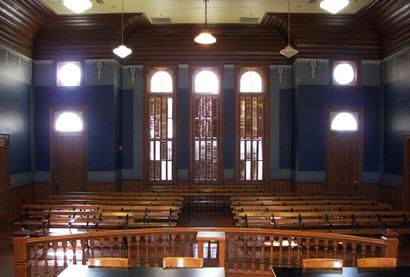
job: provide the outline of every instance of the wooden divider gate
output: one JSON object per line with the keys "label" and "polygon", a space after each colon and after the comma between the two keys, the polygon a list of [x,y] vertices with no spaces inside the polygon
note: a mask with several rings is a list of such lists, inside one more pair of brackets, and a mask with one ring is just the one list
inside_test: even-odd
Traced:
{"label": "wooden divider gate", "polygon": [[[141,229],[89,232],[79,234],[39,237],[14,237],[15,277],[42,276],[56,276],[70,264],[87,264],[87,259],[97,257],[127,257],[131,266],[144,267],[157,267],[162,265],[162,258],[169,256],[184,256],[199,257],[204,256],[205,265],[224,266],[227,272],[241,272],[246,271],[270,274],[269,267],[300,267],[303,258],[338,258],[343,259],[346,266],[355,266],[356,258],[369,257],[397,257],[398,240],[396,232],[388,231],[379,239],[329,233],[318,233],[305,231],[231,228],[162,228],[158,229]],[[211,248],[216,251],[216,255],[211,255]]]}

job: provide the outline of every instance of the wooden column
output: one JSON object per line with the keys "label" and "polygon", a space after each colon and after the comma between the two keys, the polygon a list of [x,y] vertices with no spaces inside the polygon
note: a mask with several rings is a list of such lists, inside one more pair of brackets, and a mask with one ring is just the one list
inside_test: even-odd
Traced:
{"label": "wooden column", "polygon": [[31,275],[31,263],[29,257],[29,250],[26,241],[28,237],[26,236],[18,237],[18,236],[13,238],[14,250],[14,255],[15,273],[15,277],[30,277]]}
{"label": "wooden column", "polygon": [[389,229],[383,233],[382,240],[383,238],[386,242],[385,255],[385,257],[397,258],[398,254],[399,239],[399,235],[395,232]]}
{"label": "wooden column", "polygon": [[198,251],[198,256],[199,258],[203,258],[203,248],[204,250],[203,244],[209,242],[209,241],[218,243],[218,266],[220,267],[224,267],[225,261],[225,242],[226,240],[225,236],[225,232],[200,231],[197,233]]}

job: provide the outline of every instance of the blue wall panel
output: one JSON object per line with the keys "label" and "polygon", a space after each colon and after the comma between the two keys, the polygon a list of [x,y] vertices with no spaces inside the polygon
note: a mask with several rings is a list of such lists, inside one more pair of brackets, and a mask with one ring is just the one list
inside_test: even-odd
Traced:
{"label": "blue wall panel", "polygon": [[85,86],[81,89],[77,88],[36,87],[36,152],[37,170],[42,171],[46,171],[50,170],[50,109],[53,107],[85,107],[87,110],[86,118],[88,131],[88,170],[93,171],[111,171],[116,169],[116,142],[117,138],[116,119],[116,112],[114,98],[114,86]]}
{"label": "blue wall panel", "polygon": [[280,123],[279,132],[279,145],[280,143],[279,150],[279,168],[283,169],[287,169],[291,168],[292,142],[292,129],[291,131],[292,123],[292,90],[280,90],[280,106],[279,125]]}
{"label": "blue wall panel", "polygon": [[178,123],[177,121],[178,131],[177,137],[178,143],[177,141],[178,147],[178,161],[179,169],[188,169],[189,165],[189,146],[190,146],[188,138],[188,132],[189,100],[189,93],[187,89],[180,89],[178,94],[177,103],[177,117]]}
{"label": "blue wall panel", "polygon": [[127,169],[133,169],[133,151],[134,147],[133,138],[133,123],[134,125],[133,116],[133,90],[122,90],[122,100],[121,107],[122,105],[121,118],[122,119],[121,126],[122,142],[123,150],[121,155],[122,161],[122,168]]}
{"label": "blue wall panel", "polygon": [[0,74],[0,134],[10,134],[11,174],[25,173],[31,171],[31,128],[30,124],[31,120],[31,85],[25,83]]}
{"label": "blue wall panel", "polygon": [[234,156],[235,134],[235,104],[234,89],[224,89],[223,96],[223,107],[222,112],[224,120],[223,121],[224,151],[224,169],[234,169],[234,162],[235,154]]}

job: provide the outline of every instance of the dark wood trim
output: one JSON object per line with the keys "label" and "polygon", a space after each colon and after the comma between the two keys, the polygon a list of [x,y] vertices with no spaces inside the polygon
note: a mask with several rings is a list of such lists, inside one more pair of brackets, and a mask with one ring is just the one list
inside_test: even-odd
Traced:
{"label": "dark wood trim", "polygon": [[328,171],[330,160],[329,162],[328,158],[329,135],[332,131],[330,129],[331,124],[330,120],[330,116],[332,112],[354,112],[358,114],[358,131],[357,142],[360,146],[359,155],[361,161],[359,170],[360,174],[358,182],[358,191],[361,189],[363,177],[363,107],[328,107],[325,112],[325,123],[326,121],[325,133],[325,183],[324,181],[325,187],[325,191],[329,193],[329,188]]}
{"label": "dark wood trim", "polygon": [[50,180],[53,192],[57,193],[58,191],[55,185],[54,167],[56,162],[55,159],[55,133],[54,126],[56,119],[55,115],[57,112],[70,111],[77,111],[82,113],[83,117],[82,146],[83,144],[84,158],[85,162],[84,166],[85,174],[85,179],[83,185],[83,189],[85,192],[88,181],[88,163],[87,142],[88,138],[87,115],[87,107],[65,106],[67,107],[50,107],[50,128],[49,133],[50,131],[50,170],[51,176]]}
{"label": "dark wood trim", "polygon": [[[269,117],[269,113],[268,109],[269,105],[269,68],[265,65],[240,65],[236,67],[235,74],[235,86],[234,90],[235,96],[235,141],[234,145],[235,153],[235,159],[234,163],[235,169],[235,182],[243,184],[258,184],[265,183],[269,178]],[[264,123],[263,148],[262,152],[263,158],[263,177],[261,181],[240,181],[239,174],[239,157],[240,153],[239,136],[240,123],[239,118],[239,107],[240,85],[240,78],[243,73],[250,70],[253,70],[261,74],[263,85],[263,91],[262,95],[264,103]],[[247,95],[254,96],[258,94],[241,94],[243,95]]]}
{"label": "dark wood trim", "polygon": [[0,134],[0,138],[5,140],[5,150],[6,160],[3,168],[1,168],[2,174],[4,173],[4,187],[3,191],[0,196],[1,200],[0,201],[3,202],[4,212],[4,217],[2,222],[2,218],[0,218],[0,222],[4,223],[8,221],[10,217],[9,213],[11,200],[10,197],[10,136],[7,134]]}
{"label": "dark wood trim", "polygon": [[190,107],[189,108],[189,127],[188,129],[190,146],[189,147],[189,175],[188,179],[190,184],[194,184],[198,183],[193,180],[193,171],[194,149],[194,125],[195,121],[193,120],[194,88],[194,82],[193,80],[197,72],[208,69],[216,71],[218,77],[219,83],[218,106],[218,135],[217,139],[218,143],[218,170],[217,177],[218,175],[218,180],[210,182],[202,181],[199,183],[204,184],[215,184],[220,183],[223,179],[224,170],[223,143],[224,134],[223,131],[223,88],[223,65],[206,66],[198,65],[190,65],[189,80],[189,85],[190,89],[189,98]]}
{"label": "dark wood trim", "polygon": [[409,158],[410,144],[410,134],[404,136],[403,155],[403,178],[402,191],[401,208],[404,209],[410,209],[410,182],[409,178],[410,170],[410,162]]}
{"label": "dark wood trim", "polygon": [[[149,66],[144,69],[144,123],[146,124],[144,127],[144,138],[143,142],[144,148],[144,164],[143,168],[144,174],[144,181],[149,184],[151,183],[170,184],[177,184],[179,179],[178,176],[178,132],[179,128],[177,126],[177,114],[178,90],[179,88],[178,83],[179,79],[178,76],[179,72],[178,70],[178,66],[174,65],[162,65],[160,66]],[[173,93],[163,93],[157,95],[163,95],[172,96],[173,100],[173,151],[172,155],[173,167],[172,172],[173,176],[172,181],[150,181],[148,174],[149,152],[149,144],[148,146],[149,138],[148,125],[149,105],[149,86],[151,77],[153,72],[159,71],[160,70],[172,71],[173,85]]]}

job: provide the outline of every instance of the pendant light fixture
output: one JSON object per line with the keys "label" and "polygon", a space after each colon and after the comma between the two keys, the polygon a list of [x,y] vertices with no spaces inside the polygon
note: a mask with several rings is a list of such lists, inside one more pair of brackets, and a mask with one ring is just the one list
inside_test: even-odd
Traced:
{"label": "pendant light fixture", "polygon": [[288,0],[288,44],[285,48],[280,51],[280,55],[281,54],[287,58],[291,58],[292,57],[298,53],[298,50],[294,49],[291,45],[291,35],[290,10],[290,0]]}
{"label": "pendant light fixture", "polygon": [[64,3],[63,1],[64,6],[72,11],[77,14],[80,14],[85,11],[91,8],[92,6],[92,2],[89,0],[64,0]]}
{"label": "pendant light fixture", "polygon": [[349,0],[323,0],[322,2],[321,0],[320,7],[323,9],[333,14],[336,14],[343,9],[349,5]]}
{"label": "pendant light fixture", "polygon": [[122,16],[121,31],[122,41],[121,45],[114,49],[113,48],[113,53],[121,58],[125,58],[126,57],[132,53],[132,50],[124,45],[124,0],[122,0]]}
{"label": "pendant light fixture", "polygon": [[205,5],[205,26],[205,30],[204,30],[194,38],[194,40],[196,43],[206,45],[213,44],[217,41],[215,37],[209,32],[206,30],[207,28],[207,5],[209,1],[210,0],[203,0]]}

